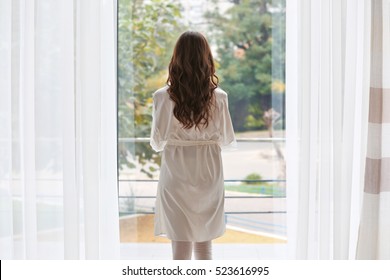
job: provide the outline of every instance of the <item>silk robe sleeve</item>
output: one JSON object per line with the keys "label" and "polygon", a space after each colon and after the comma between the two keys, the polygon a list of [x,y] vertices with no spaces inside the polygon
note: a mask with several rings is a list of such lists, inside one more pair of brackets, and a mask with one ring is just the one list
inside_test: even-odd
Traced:
{"label": "silk robe sleeve", "polygon": [[220,113],[220,127],[221,139],[219,144],[222,150],[236,150],[237,148],[237,144],[231,119],[228,107],[228,98],[227,94],[224,94],[221,99],[221,105],[220,103],[221,108]]}
{"label": "silk robe sleeve", "polygon": [[152,123],[150,143],[151,147],[157,152],[159,152],[163,150],[167,142],[168,134],[168,127],[170,122],[169,117],[170,119],[170,115],[167,111],[167,107],[163,105],[163,99],[157,94],[153,94],[153,102]]}

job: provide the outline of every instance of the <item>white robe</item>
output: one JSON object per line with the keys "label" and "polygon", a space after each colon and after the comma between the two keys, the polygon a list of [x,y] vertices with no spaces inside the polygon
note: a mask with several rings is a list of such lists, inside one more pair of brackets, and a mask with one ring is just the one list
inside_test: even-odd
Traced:
{"label": "white robe", "polygon": [[234,149],[237,145],[228,108],[228,100],[226,92],[219,88],[215,90],[216,103],[207,127],[200,129],[184,129],[177,119],[173,115],[174,102],[170,100],[167,86],[156,91],[153,96],[153,119],[150,144],[155,151],[163,151],[157,194],[155,212],[155,236],[161,235],[176,241],[188,241],[199,242],[212,240],[222,235],[225,231],[224,202],[224,180],[221,156],[221,149]]}

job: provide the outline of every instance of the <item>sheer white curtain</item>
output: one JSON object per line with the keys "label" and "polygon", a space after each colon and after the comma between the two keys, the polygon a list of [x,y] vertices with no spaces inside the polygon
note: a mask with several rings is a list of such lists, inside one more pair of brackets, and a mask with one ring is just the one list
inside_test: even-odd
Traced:
{"label": "sheer white curtain", "polygon": [[116,34],[116,9],[114,0],[77,0],[73,1],[53,0],[0,0],[0,259],[80,259],[106,259],[119,258],[119,232],[117,200],[116,137]]}
{"label": "sheer white curtain", "polygon": [[327,1],[297,0],[287,0],[287,7],[287,121],[287,138],[288,238],[291,258],[306,259],[355,259],[364,176],[364,164],[367,129],[369,75],[370,27],[370,0],[331,0]]}
{"label": "sheer white curtain", "polygon": [[390,148],[389,144],[390,130],[390,0],[372,0],[372,6],[371,45],[370,90],[367,151],[362,216],[359,231],[359,239],[357,253],[357,259],[390,259]]}

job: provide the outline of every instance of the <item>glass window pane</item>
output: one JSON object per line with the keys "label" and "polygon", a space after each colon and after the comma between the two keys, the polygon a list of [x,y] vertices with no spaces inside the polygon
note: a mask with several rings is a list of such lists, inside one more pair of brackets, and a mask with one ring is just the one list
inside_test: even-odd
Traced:
{"label": "glass window pane", "polygon": [[[119,0],[118,11],[118,118],[119,200],[121,220],[121,239],[123,243],[139,244],[149,243],[156,246],[170,241],[153,235],[153,213],[161,155],[154,152],[149,145],[153,92],[166,84],[167,69],[174,44],[181,33],[189,29],[202,32],[209,41],[214,55],[220,86],[229,94],[229,106],[239,146],[237,151],[223,153],[226,197],[225,207],[228,230],[225,235],[214,242],[221,244],[278,244],[282,246],[286,244],[285,150],[285,0],[200,0],[196,1],[182,0]],[[155,258],[153,254],[148,255],[139,245],[134,245],[136,249],[132,257]],[[255,252],[250,258],[259,258]]]}

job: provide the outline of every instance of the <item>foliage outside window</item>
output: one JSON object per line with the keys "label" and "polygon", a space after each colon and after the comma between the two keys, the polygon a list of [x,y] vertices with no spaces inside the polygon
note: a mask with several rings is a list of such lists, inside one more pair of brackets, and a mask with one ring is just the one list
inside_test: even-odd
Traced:
{"label": "foliage outside window", "polygon": [[[207,37],[215,52],[216,65],[221,87],[229,93],[229,107],[236,132],[268,130],[271,137],[274,126],[284,129],[285,63],[285,0],[232,0],[229,7],[225,12],[220,9],[220,0],[207,1],[207,11],[202,15],[208,27]],[[153,152],[147,142],[121,141],[130,138],[149,137],[151,121],[152,101],[152,93],[166,83],[167,67],[174,44],[178,36],[188,28],[184,23],[182,1],[174,0],[120,0],[118,19],[118,81],[119,163],[120,169],[142,166],[141,172],[152,178],[160,163],[160,156]],[[278,155],[282,156],[279,147],[275,146],[278,150]]]}

